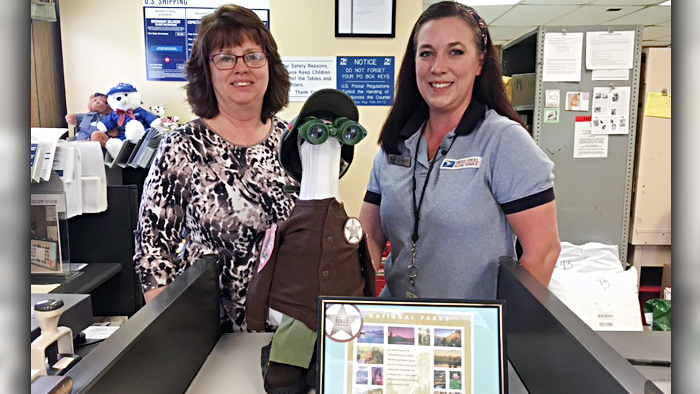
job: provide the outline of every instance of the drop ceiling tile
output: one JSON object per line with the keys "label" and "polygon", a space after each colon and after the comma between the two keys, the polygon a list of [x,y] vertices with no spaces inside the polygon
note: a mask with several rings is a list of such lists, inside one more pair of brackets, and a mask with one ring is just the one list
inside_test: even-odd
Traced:
{"label": "drop ceiling tile", "polygon": [[644,27],[642,36],[643,40],[654,40],[659,38],[668,36],[670,39],[671,33],[671,27],[665,27],[651,26],[649,27]]}
{"label": "drop ceiling tile", "polygon": [[671,25],[671,20],[670,20],[659,23],[656,23],[655,26],[657,26],[670,27]]}
{"label": "drop ceiling tile", "polygon": [[537,26],[544,25],[552,20],[574,11],[581,7],[574,5],[517,5],[491,23],[492,26]]}
{"label": "drop ceiling tile", "polygon": [[536,28],[535,26],[490,26],[489,29],[491,37],[494,42],[501,41],[509,42],[520,37],[524,35],[530,31]]}
{"label": "drop ceiling tile", "polygon": [[656,5],[661,3],[666,0],[594,0],[589,4],[604,5],[616,5],[620,6],[627,5],[627,6],[634,5]]}
{"label": "drop ceiling tile", "polygon": [[614,19],[621,17],[639,10],[643,8],[643,6],[618,6],[619,11],[607,11],[611,6],[603,6],[585,5],[580,8],[568,14],[547,23],[547,25],[553,26],[582,25],[593,25],[602,24]]}
{"label": "drop ceiling tile", "polygon": [[495,20],[515,6],[511,5],[488,5],[486,6],[475,6],[473,7],[481,16],[486,22],[490,26],[491,22]]}
{"label": "drop ceiling tile", "polygon": [[592,2],[594,0],[522,0],[518,5],[582,5],[587,4]]}
{"label": "drop ceiling tile", "polygon": [[671,20],[671,7],[661,6],[653,6],[644,8],[641,10],[607,22],[607,23],[617,25],[625,25],[629,24],[644,25],[653,25],[670,20]]}

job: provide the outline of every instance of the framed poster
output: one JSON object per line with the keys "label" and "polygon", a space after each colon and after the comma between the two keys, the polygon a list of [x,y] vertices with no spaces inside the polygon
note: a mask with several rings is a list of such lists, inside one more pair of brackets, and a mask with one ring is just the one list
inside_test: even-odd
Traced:
{"label": "framed poster", "polygon": [[396,7],[396,0],[336,0],[335,9],[335,37],[364,37],[395,38]]}
{"label": "framed poster", "polygon": [[[203,17],[215,11],[219,6],[230,2],[219,0],[190,0],[184,1],[144,0],[143,9],[145,45],[146,53],[146,76],[148,81],[186,81],[184,71],[191,54],[198,32],[200,21]],[[255,13],[269,29],[270,25],[270,0],[237,0],[232,3],[248,8]]]}
{"label": "framed poster", "polygon": [[428,393],[507,394],[507,368],[504,322],[504,305],[502,301],[407,300],[336,297],[320,297],[318,337],[319,394],[376,394],[393,393],[397,394],[423,392]]}

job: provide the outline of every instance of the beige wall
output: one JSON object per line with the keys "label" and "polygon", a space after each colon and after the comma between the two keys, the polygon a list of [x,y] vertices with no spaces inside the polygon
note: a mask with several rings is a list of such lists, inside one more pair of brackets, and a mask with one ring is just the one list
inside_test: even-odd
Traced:
{"label": "beige wall", "polygon": [[[144,24],[141,1],[85,0],[60,0],[60,13],[67,112],[86,112],[89,94],[121,81],[133,80],[141,93],[145,107],[165,103],[167,115],[178,115],[183,121],[193,118],[181,82],[146,81]],[[396,39],[334,38],[335,0],[271,0],[270,26],[282,56],[395,56],[397,73],[412,25],[422,11],[421,0],[397,0]],[[360,106],[360,121],[368,129],[369,135],[356,149],[353,165],[341,182],[341,195],[350,216],[359,214],[374,156],[378,150],[376,142],[379,130],[390,107]],[[291,120],[301,108],[302,102],[293,102],[279,114],[283,119]]]}

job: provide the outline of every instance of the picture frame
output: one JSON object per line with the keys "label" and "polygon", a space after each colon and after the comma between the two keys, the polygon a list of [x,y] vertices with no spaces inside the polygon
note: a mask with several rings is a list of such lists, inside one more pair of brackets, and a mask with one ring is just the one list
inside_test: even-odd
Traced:
{"label": "picture frame", "polygon": [[396,22],[396,0],[335,0],[335,37],[395,38]]}
{"label": "picture frame", "polygon": [[318,394],[371,394],[389,392],[410,392],[414,390],[458,390],[462,393],[504,394],[508,392],[505,326],[504,328],[505,302],[497,300],[387,299],[383,298],[323,297],[319,298],[319,321],[317,342],[318,380]]}

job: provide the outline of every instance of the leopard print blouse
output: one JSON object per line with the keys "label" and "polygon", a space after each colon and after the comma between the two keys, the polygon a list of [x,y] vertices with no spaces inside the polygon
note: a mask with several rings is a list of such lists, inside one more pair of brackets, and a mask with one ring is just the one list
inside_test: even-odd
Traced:
{"label": "leopard print blouse", "polygon": [[[283,192],[283,184],[297,184],[281,167],[277,153],[286,123],[274,116],[271,133],[265,140],[251,147],[236,146],[210,130],[199,118],[167,134],[161,142],[145,183],[136,233],[136,251],[134,259],[144,292],[168,284],[202,255],[214,253],[224,258],[219,277],[221,296],[220,322],[223,332],[245,330],[245,304],[247,288],[258,253],[259,241],[267,228],[288,218],[292,211],[296,196]],[[184,238],[185,246],[178,254],[178,248]]]}

